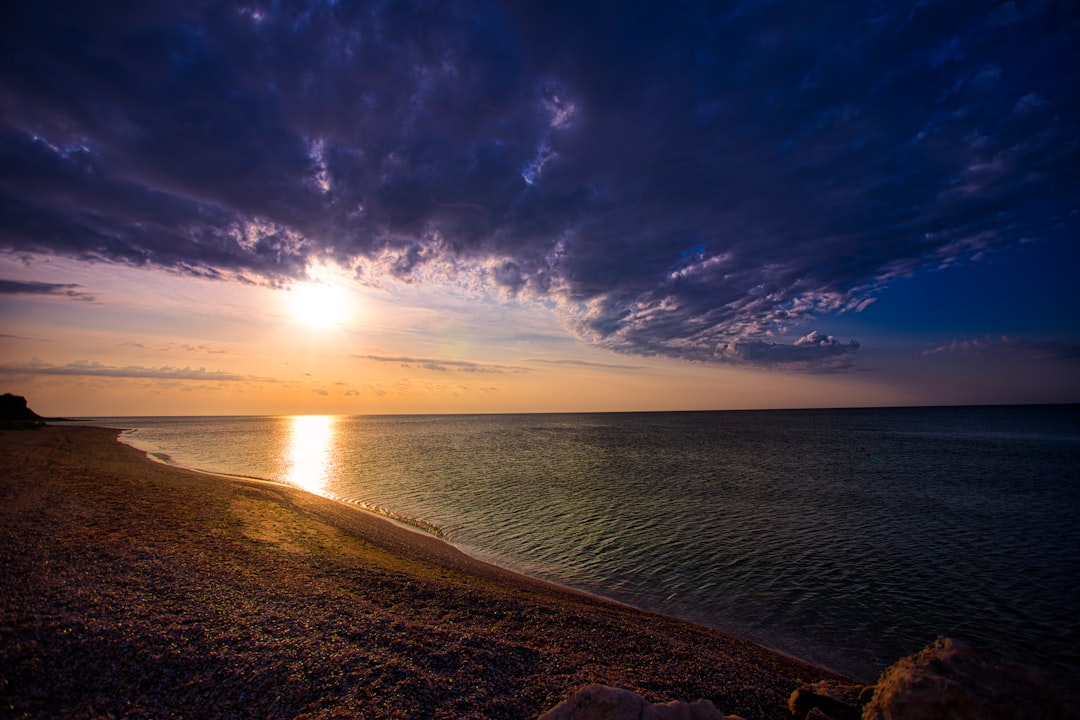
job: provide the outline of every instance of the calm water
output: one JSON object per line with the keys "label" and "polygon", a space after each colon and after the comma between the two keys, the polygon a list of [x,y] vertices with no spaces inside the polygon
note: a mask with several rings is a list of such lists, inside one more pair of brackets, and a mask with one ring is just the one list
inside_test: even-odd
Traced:
{"label": "calm water", "polygon": [[1064,686],[1080,677],[1080,407],[1044,407],[536,415],[205,418],[107,418],[97,423],[134,429],[125,440],[184,466],[290,482],[316,492],[414,519],[472,554],[532,575],[719,628],[869,681],[890,663],[942,635],[963,637],[1043,668]]}

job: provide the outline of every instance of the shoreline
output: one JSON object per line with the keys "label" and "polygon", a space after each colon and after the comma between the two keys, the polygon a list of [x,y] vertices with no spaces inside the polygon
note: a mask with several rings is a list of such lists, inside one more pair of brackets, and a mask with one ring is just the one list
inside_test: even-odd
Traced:
{"label": "shoreline", "polygon": [[[263,484],[300,492],[337,503],[377,520],[389,523],[403,530],[436,540],[476,562],[501,572],[509,573],[519,578],[549,586],[553,589],[582,595],[601,601],[644,612],[656,614],[676,620],[681,618],[665,615],[602,595],[534,576],[525,571],[501,564],[494,559],[485,559],[482,553],[472,552],[451,542],[439,527],[422,519],[405,516],[389,510],[381,511],[363,503],[346,500],[333,495],[316,493],[285,482],[245,475],[220,472],[185,466],[175,462],[165,453],[166,460],[156,454],[125,442],[118,436],[117,441],[135,449],[144,454],[148,460],[173,468],[223,480]],[[815,664],[782,651],[764,646],[768,650],[800,662]],[[843,675],[827,668],[822,669]]]}
{"label": "shoreline", "polygon": [[[363,503],[354,502],[329,494],[319,494],[285,482],[247,475],[227,473],[186,466],[176,462],[166,453],[156,453],[139,447],[124,440],[123,436],[134,431],[130,429],[117,430],[117,442],[143,453],[148,460],[170,467],[230,481],[264,483],[293,490],[298,490],[312,496],[326,499],[392,524],[402,529],[428,537],[433,537],[458,552],[481,564],[518,577],[549,586],[553,589],[570,592],[637,611],[653,614],[738,637],[722,629],[648,609],[603,595],[535,576],[523,569],[501,564],[493,557],[470,551],[451,542],[438,526],[422,519],[403,515],[381,507],[375,509]],[[760,646],[771,652],[796,662],[811,665],[831,674],[858,682],[872,683],[874,678],[860,679],[753,640],[739,638]],[[86,425],[108,430],[114,429],[101,426]]]}
{"label": "shoreline", "polygon": [[750,718],[787,718],[787,698],[797,686],[822,680],[853,680],[725,633],[520,574],[473,557],[441,539],[367,510],[280,483],[205,473],[151,460],[144,452],[117,440],[120,431],[96,427],[53,427],[0,433],[3,582],[13,590],[0,601],[0,686],[6,707],[25,717],[140,716],[474,717],[535,717],[593,681],[635,691],[653,702],[708,698],[723,712]]}
{"label": "shoreline", "polygon": [[[315,493],[285,482],[246,475],[221,472],[186,466],[176,462],[168,454],[148,451],[123,441],[121,437],[124,431],[120,431],[117,442],[129,446],[144,454],[148,460],[172,468],[220,479],[226,481],[249,482],[302,491],[314,496],[330,500],[380,518],[392,523],[403,529],[434,537],[452,546],[443,536],[437,527],[421,520],[403,519],[401,515],[394,516],[381,513],[363,504],[349,501],[333,495]],[[100,426],[86,426],[108,429]],[[433,528],[429,531],[425,526]]]}

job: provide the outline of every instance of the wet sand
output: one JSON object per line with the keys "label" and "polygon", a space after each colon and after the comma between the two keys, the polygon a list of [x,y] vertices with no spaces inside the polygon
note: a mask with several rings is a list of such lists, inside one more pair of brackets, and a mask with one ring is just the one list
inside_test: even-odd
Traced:
{"label": "wet sand", "polygon": [[206,475],[156,463],[116,440],[117,430],[85,427],[50,427],[0,433],[0,716],[43,718],[122,717],[135,718],[533,718],[593,681],[636,691],[651,702],[709,698],[721,712],[751,718],[789,718],[786,701],[796,685],[839,676],[714,630],[634,609],[518,575],[470,558],[436,538],[411,531],[369,513],[286,486]]}

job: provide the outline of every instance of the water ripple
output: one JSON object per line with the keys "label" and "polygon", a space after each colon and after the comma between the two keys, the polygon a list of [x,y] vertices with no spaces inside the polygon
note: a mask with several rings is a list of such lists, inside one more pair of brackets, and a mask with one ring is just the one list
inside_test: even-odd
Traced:
{"label": "water ripple", "polygon": [[[429,523],[453,543],[500,564],[637,605],[712,625],[865,679],[873,679],[884,666],[942,634],[958,635],[1033,663],[1070,682],[1080,677],[1080,632],[1075,615],[1080,599],[1080,413],[1073,407],[511,416],[339,418],[328,494]],[[138,420],[137,441],[186,465],[265,477],[283,477],[283,465],[272,449],[285,443],[284,418]]]}

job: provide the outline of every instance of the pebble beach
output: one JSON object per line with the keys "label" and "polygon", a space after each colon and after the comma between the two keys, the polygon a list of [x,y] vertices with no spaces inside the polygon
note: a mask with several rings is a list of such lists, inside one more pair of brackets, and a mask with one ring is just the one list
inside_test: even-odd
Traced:
{"label": "pebble beach", "polygon": [[150,461],[139,451],[116,441],[117,431],[92,426],[0,431],[0,714],[12,718],[535,718],[590,682],[633,690],[650,702],[707,699],[723,712],[748,718],[789,718],[787,699],[798,685],[843,677],[718,631],[646,612],[519,575],[473,559],[443,541],[337,502],[282,485],[202,474]]}

